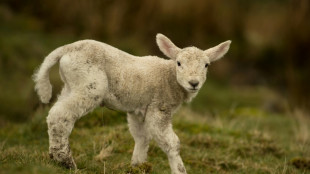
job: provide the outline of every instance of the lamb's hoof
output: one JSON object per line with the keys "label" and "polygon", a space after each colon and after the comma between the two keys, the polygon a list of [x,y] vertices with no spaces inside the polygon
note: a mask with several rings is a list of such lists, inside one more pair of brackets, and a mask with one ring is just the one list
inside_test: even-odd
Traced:
{"label": "lamb's hoof", "polygon": [[54,154],[50,153],[49,154],[50,159],[53,159],[53,155]]}
{"label": "lamb's hoof", "polygon": [[[49,153],[50,158],[58,163],[64,167],[68,169],[77,169],[77,167],[72,157],[68,157],[59,159],[55,158],[56,156],[51,153]],[[59,155],[58,156],[59,158]]]}
{"label": "lamb's hoof", "polygon": [[66,160],[61,162],[61,165],[68,169],[77,169],[77,167],[73,159],[69,160]]}

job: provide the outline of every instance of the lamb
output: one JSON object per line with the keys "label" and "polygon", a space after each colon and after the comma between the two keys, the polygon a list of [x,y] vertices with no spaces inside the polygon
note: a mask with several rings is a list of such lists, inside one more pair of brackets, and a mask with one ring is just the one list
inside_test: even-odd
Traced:
{"label": "lamb", "polygon": [[34,75],[35,89],[43,103],[48,103],[52,95],[52,87],[49,80],[49,69],[59,61],[59,72],[64,85],[57,101],[49,111],[47,118],[49,141],[49,153],[51,158],[69,168],[76,168],[69,146],[69,136],[77,120],[100,105],[109,108],[126,112],[130,132],[134,138],[135,144],[131,164],[138,165],[146,162],[150,139],[154,139],[163,151],[167,154],[172,174],[183,174],[187,173],[179,153],[180,149],[180,142],[178,136],[173,132],[171,120],[173,114],[184,101],[189,102],[195,97],[205,81],[208,68],[211,62],[218,60],[226,54],[230,46],[231,41],[227,41],[206,50],[201,50],[195,47],[178,48],[165,35],[157,34],[156,39],[158,47],[170,60],[152,56],[136,57],[104,43],[92,40],[82,40],[58,48],[49,54]]}

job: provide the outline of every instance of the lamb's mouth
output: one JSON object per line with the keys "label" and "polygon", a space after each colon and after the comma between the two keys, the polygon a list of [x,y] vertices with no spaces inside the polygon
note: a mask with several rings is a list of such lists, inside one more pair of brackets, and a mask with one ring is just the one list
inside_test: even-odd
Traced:
{"label": "lamb's mouth", "polygon": [[198,92],[199,89],[197,88],[191,88],[187,90],[192,93]]}

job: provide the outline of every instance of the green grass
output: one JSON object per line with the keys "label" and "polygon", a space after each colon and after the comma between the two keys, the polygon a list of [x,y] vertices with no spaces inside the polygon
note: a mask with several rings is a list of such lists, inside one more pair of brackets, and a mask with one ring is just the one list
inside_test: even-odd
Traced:
{"label": "green grass", "polygon": [[[249,107],[239,107],[219,115],[197,112],[193,112],[190,106],[185,106],[174,116],[174,128],[181,141],[181,155],[189,173],[203,174],[207,172],[220,174],[229,173],[273,173],[309,173],[310,161],[306,158],[310,156],[309,141],[309,123],[307,119],[300,116],[291,116],[284,114],[276,114],[262,111],[257,108]],[[70,138],[72,151],[79,170],[71,171],[60,166],[48,158],[48,139],[45,118],[49,107],[38,109],[29,122],[21,124],[8,123],[0,129],[0,173],[105,173],[144,173],[140,168],[130,168],[130,160],[134,144],[127,127],[125,114],[100,108],[78,121]],[[169,167],[166,155],[152,142],[149,151],[149,162],[146,166],[150,173],[159,174],[171,173]]]}
{"label": "green grass", "polygon": [[[13,20],[5,20],[0,27],[0,45],[2,61],[0,79],[1,84],[7,84],[1,86],[0,101],[0,174],[12,174],[83,173],[104,173],[109,174],[130,173],[144,173],[143,171],[154,174],[169,174],[170,170],[166,155],[157,147],[155,142],[151,142],[149,153],[148,163],[136,168],[130,167],[130,161],[134,145],[133,139],[128,131],[125,113],[99,108],[77,122],[70,138],[70,142],[74,158],[78,167],[78,171],[72,171],[64,168],[49,159],[46,116],[50,106],[39,105],[37,97],[33,91],[33,84],[30,78],[35,68],[50,51],[61,45],[79,39],[67,35],[42,33],[40,23],[34,19],[16,15]],[[289,174],[310,173],[310,120],[303,111],[289,109],[285,99],[265,87],[237,87],[219,83],[212,79],[212,70],[204,87],[192,103],[184,105],[175,115],[173,120],[174,128],[181,141],[181,155],[189,174],[198,174],[213,173],[224,174],[228,173],[243,174]],[[54,87],[54,99],[61,86],[58,73],[57,66],[51,72],[51,80]]]}

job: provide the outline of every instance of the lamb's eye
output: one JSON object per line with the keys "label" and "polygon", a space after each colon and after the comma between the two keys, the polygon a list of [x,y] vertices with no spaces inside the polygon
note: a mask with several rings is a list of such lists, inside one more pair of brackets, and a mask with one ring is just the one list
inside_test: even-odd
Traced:
{"label": "lamb's eye", "polygon": [[209,65],[207,62],[205,65],[205,67],[206,69]]}
{"label": "lamb's eye", "polygon": [[181,66],[181,64],[178,60],[177,62],[177,65],[180,66]]}

